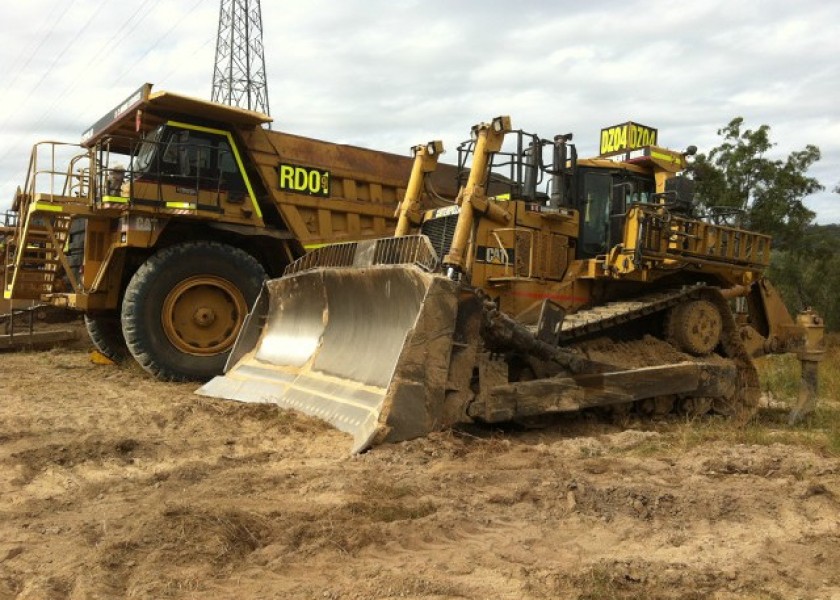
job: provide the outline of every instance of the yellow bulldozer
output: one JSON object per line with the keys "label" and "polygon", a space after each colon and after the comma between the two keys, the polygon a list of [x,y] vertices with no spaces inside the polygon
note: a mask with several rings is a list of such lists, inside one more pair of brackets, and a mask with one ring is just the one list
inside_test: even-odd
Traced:
{"label": "yellow bulldozer", "polygon": [[320,417],[353,435],[355,452],[379,443],[408,439],[460,423],[526,421],[548,414],[594,408],[660,414],[676,411],[696,415],[712,411],[747,418],[758,405],[760,388],[753,358],[772,352],[797,352],[802,360],[802,389],[797,416],[813,407],[822,335],[821,319],[808,311],[794,320],[763,273],[770,260],[770,237],[695,214],[692,180],[682,174],[694,149],[678,152],[656,146],[657,131],[631,122],[604,130],[601,156],[580,160],[568,134],[549,140],[513,128],[505,116],[474,126],[470,140],[459,147],[459,167],[470,167],[468,179],[448,206],[423,211],[424,180],[435,171],[443,145],[436,141],[413,148],[415,160],[394,237],[325,246],[287,266],[284,277],[267,282],[240,334],[223,375],[201,387],[199,394],[253,402],[273,402]]}

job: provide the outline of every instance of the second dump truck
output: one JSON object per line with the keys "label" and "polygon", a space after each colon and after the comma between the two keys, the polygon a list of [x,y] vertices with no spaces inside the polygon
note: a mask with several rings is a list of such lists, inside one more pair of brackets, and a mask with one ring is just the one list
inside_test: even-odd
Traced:
{"label": "second dump truck", "polygon": [[[85,132],[80,143],[41,142],[33,150],[25,183],[12,203],[19,216],[15,230],[6,238],[4,292],[5,299],[34,299],[83,311],[90,336],[100,352],[115,360],[130,354],[152,375],[169,380],[206,379],[220,372],[265,277],[278,277],[289,263],[326,243],[390,236],[412,167],[411,158],[269,130],[270,116],[163,91],[143,85]],[[457,188],[454,169],[436,179],[440,194],[452,195]]]}

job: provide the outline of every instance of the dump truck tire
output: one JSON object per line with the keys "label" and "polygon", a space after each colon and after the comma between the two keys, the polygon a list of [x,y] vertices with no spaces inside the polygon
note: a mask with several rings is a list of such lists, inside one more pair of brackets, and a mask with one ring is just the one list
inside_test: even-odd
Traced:
{"label": "dump truck tire", "polygon": [[112,361],[119,363],[130,355],[122,330],[120,315],[116,314],[84,314],[84,321],[88,334],[96,349],[103,355]]}
{"label": "dump truck tire", "polygon": [[215,242],[199,241],[185,243],[163,249],[148,259],[133,276],[126,290],[122,306],[122,328],[129,351],[143,368],[159,379],[176,381],[205,380],[221,373],[248,311],[257,297],[266,276],[260,264],[243,250]]}

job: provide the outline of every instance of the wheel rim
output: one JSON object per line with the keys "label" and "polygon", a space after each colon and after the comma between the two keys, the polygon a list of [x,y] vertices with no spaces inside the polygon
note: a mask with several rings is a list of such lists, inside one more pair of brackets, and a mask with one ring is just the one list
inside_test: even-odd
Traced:
{"label": "wheel rim", "polygon": [[164,332],[169,340],[178,350],[190,354],[203,356],[217,354],[228,350],[235,340],[247,312],[247,304],[241,291],[228,280],[215,276],[203,275],[189,278],[181,282],[170,291],[165,298],[161,317]]}

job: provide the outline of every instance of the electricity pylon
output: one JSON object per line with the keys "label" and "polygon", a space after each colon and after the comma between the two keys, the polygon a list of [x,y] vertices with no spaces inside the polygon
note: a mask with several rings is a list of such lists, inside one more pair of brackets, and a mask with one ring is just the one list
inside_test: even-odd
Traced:
{"label": "electricity pylon", "polygon": [[268,90],[265,69],[262,20],[259,0],[221,0],[219,23],[211,97],[213,101],[269,114]]}

